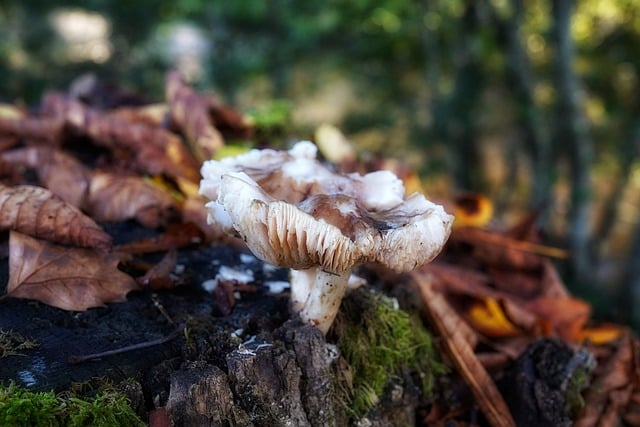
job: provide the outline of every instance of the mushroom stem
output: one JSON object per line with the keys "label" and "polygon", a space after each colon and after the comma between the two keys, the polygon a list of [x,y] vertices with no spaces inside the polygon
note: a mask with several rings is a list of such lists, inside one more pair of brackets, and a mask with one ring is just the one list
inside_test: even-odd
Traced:
{"label": "mushroom stem", "polygon": [[291,308],[293,312],[298,313],[303,309],[315,281],[317,273],[317,268],[311,268],[302,270],[291,269],[290,274]]}
{"label": "mushroom stem", "polygon": [[319,267],[316,270],[315,280],[308,297],[299,315],[304,322],[313,324],[325,334],[327,333],[337,314],[341,302],[347,288],[347,285],[351,272],[350,268],[340,273],[333,273],[325,271]]}

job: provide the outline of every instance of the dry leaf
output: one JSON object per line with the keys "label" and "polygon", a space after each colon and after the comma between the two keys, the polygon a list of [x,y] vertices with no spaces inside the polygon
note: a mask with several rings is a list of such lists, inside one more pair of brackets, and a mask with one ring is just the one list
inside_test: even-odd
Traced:
{"label": "dry leaf", "polygon": [[81,311],[93,307],[97,307],[109,302],[124,301],[128,292],[139,287],[131,277],[117,269],[118,259],[115,255],[107,255],[87,249],[62,247],[38,240],[17,232],[11,232],[10,237],[9,280],[6,294],[11,297],[36,300],[52,306],[67,310]]}
{"label": "dry leaf", "polygon": [[96,173],[90,183],[86,206],[86,210],[91,213],[92,217],[101,222],[110,222],[121,221],[134,218],[144,226],[150,228],[155,228],[166,223],[170,215],[173,204],[173,199],[168,193],[138,177],[132,176],[125,176],[103,173]]}
{"label": "dry leaf", "polygon": [[217,150],[224,146],[224,140],[221,134],[213,125],[209,116],[209,105],[205,98],[186,85],[178,71],[172,71],[167,74],[166,83],[166,97],[168,101],[172,120],[179,126],[186,137],[188,143],[197,160],[201,162],[213,158]]}
{"label": "dry leaf", "polygon": [[467,244],[475,248],[474,257],[486,265],[525,271],[537,271],[542,267],[543,256],[562,258],[568,257],[567,251],[542,245],[527,241],[519,240],[500,234],[475,227],[458,227],[452,231],[450,242]]}
{"label": "dry leaf", "polygon": [[123,150],[130,155],[136,168],[144,173],[155,174],[160,174],[164,173],[173,178],[184,178],[195,183],[200,180],[199,164],[191,154],[187,151],[179,137],[160,127],[139,123],[131,123],[119,117],[111,115],[89,107],[77,101],[69,99],[63,95],[55,93],[49,93],[43,99],[42,104],[44,110],[56,117],[61,118],[76,130],[92,138],[96,143],[111,149]]}
{"label": "dry leaf", "polygon": [[171,277],[172,273],[177,265],[177,250],[170,250],[158,263],[153,266],[141,277],[136,280],[140,285],[154,289],[165,289],[172,288],[180,284],[178,280]]}
{"label": "dry leaf", "polygon": [[618,425],[620,409],[627,405],[631,398],[633,387],[638,384],[638,375],[637,371],[638,363],[637,344],[627,335],[617,342],[614,354],[608,358],[605,364],[597,367],[595,379],[585,396],[585,405],[574,425],[578,427]]}
{"label": "dry leaf", "polygon": [[9,118],[0,116],[0,134],[7,134],[14,135],[22,139],[29,140],[37,140],[46,141],[54,145],[60,145],[63,137],[64,129],[64,122],[57,118],[41,118],[29,117]]}
{"label": "dry leaf", "polygon": [[427,276],[414,272],[412,276],[422,297],[422,299],[446,349],[447,353],[456,365],[458,371],[469,386],[479,406],[489,422],[493,427],[510,426],[515,427],[515,423],[505,402],[492,379],[474,354],[473,350],[460,332],[460,325],[463,321],[448,304],[442,294],[434,291],[432,287],[432,277]]}
{"label": "dry leaf", "polygon": [[0,183],[0,229],[11,229],[35,237],[58,243],[108,250],[111,245],[111,237],[99,228],[95,222],[73,206],[65,202],[61,198],[44,188],[26,185],[7,187]]}
{"label": "dry leaf", "polygon": [[199,244],[203,242],[203,235],[196,225],[189,223],[182,224],[171,224],[165,233],[161,234],[156,237],[139,240],[120,245],[115,248],[116,251],[126,253],[132,255],[136,255],[167,251],[191,246]]}
{"label": "dry leaf", "polygon": [[548,334],[555,334],[567,342],[578,342],[580,339],[580,334],[591,314],[591,306],[582,300],[571,297],[555,297],[541,296],[524,303],[524,307],[529,311],[535,314],[538,318],[543,330]]}
{"label": "dry leaf", "polygon": [[60,150],[49,147],[39,146],[16,149],[2,153],[2,159],[13,164],[17,164],[34,168],[42,185],[69,203],[82,209],[86,196],[90,178],[92,174],[85,166],[73,157]]}
{"label": "dry leaf", "polygon": [[476,300],[467,311],[466,316],[471,326],[481,333],[489,337],[496,338],[501,338],[515,336],[521,333],[510,321],[505,314],[497,299],[493,298],[486,298],[483,300]]}
{"label": "dry leaf", "polygon": [[580,342],[587,341],[595,345],[602,345],[616,340],[625,332],[624,328],[618,325],[608,323],[606,324],[590,327],[583,328],[579,333],[578,338]]}
{"label": "dry leaf", "polygon": [[490,199],[480,194],[470,193],[463,193],[456,196],[453,201],[454,205],[453,214],[455,216],[454,227],[461,227],[466,226],[481,227],[487,225],[493,216],[494,209],[493,204]]}

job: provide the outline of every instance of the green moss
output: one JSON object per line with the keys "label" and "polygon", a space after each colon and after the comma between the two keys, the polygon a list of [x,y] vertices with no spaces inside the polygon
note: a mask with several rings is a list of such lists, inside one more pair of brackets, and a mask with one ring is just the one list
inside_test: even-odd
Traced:
{"label": "green moss", "polygon": [[338,337],[338,345],[343,355],[350,366],[352,382],[348,395],[348,409],[354,419],[363,416],[377,403],[389,381],[394,378],[399,378],[403,369],[408,369],[420,376],[423,394],[428,397],[432,392],[435,378],[447,372],[445,366],[439,362],[429,334],[418,317],[397,308],[392,299],[363,290],[353,294],[344,301],[339,318],[335,325],[334,330]]}
{"label": "green moss", "polygon": [[573,418],[584,408],[585,402],[583,397],[583,393],[590,385],[590,381],[592,372],[596,365],[595,359],[586,349],[582,348],[574,355],[569,366],[572,368],[570,375],[567,379],[565,395],[566,403],[566,410],[568,415]]}
{"label": "green moss", "polygon": [[53,392],[31,393],[12,384],[7,387],[0,387],[0,425],[7,426],[53,426],[62,425],[58,420],[59,415],[65,410]]}
{"label": "green moss", "polygon": [[68,394],[57,395],[52,392],[40,392],[36,393],[25,390],[13,384],[0,387],[0,426],[66,426],[75,427],[91,425],[101,427],[126,425],[131,426],[141,426],[145,425],[131,407],[127,398],[115,390],[110,388],[100,391],[94,396],[90,398],[82,398]]}

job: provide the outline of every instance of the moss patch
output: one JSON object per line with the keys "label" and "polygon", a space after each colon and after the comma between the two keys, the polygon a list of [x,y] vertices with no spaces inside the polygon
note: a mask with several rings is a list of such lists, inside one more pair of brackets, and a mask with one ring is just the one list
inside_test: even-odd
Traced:
{"label": "moss patch", "polygon": [[129,426],[141,426],[145,425],[133,410],[125,396],[113,389],[100,390],[94,397],[86,399],[67,394],[57,395],[52,392],[40,392],[36,393],[25,390],[13,384],[0,387],[0,425],[15,426],[64,426],[77,427],[90,425],[103,427],[124,425]]}
{"label": "moss patch", "polygon": [[392,378],[400,378],[403,370],[408,370],[420,376],[423,395],[428,396],[432,393],[435,378],[446,373],[446,367],[439,362],[431,338],[417,315],[411,315],[397,307],[395,301],[376,293],[363,290],[354,293],[344,300],[339,317],[334,327],[334,332],[338,338],[338,345],[351,370],[351,385],[347,391],[348,409],[353,418],[361,418],[378,402],[386,386]]}

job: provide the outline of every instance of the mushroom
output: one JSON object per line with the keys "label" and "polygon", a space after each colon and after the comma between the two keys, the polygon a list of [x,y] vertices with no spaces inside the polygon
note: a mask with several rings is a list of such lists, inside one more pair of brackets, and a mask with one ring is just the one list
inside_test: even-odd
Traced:
{"label": "mushroom", "polygon": [[228,233],[238,234],[257,257],[268,263],[293,269],[291,291],[293,308],[299,311],[302,320],[315,325],[324,333],[328,331],[337,313],[352,271],[356,265],[375,261],[397,272],[406,272],[433,259],[441,250],[449,235],[453,217],[417,192],[405,199],[403,183],[391,172],[381,171],[365,174],[336,175],[315,159],[315,146],[308,142],[300,142],[287,152],[271,150],[254,150],[237,158],[204,162],[200,192],[213,201],[206,204],[209,221],[218,224]]}

